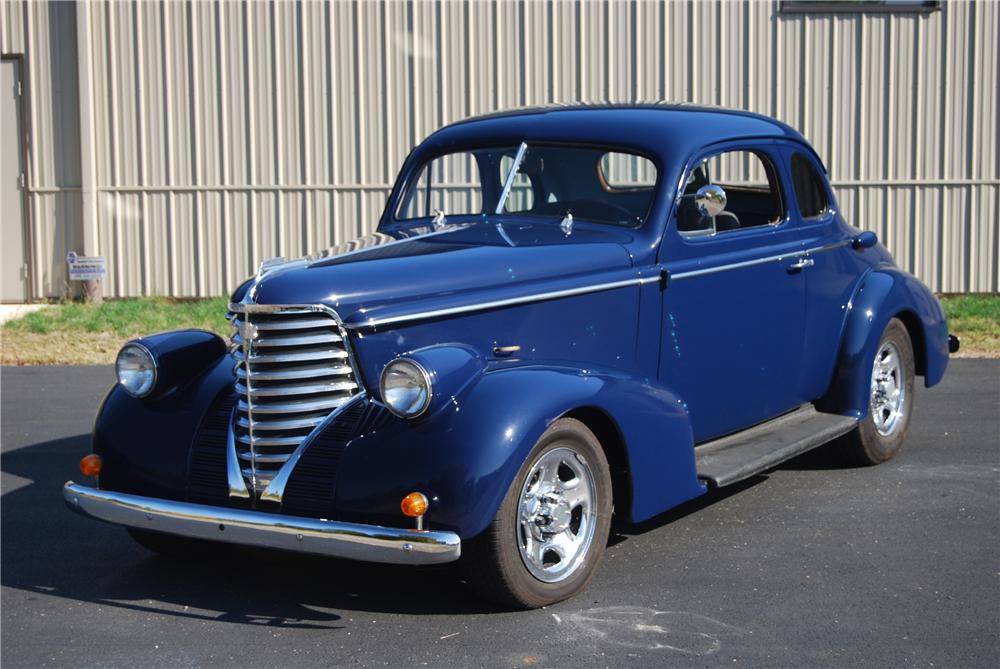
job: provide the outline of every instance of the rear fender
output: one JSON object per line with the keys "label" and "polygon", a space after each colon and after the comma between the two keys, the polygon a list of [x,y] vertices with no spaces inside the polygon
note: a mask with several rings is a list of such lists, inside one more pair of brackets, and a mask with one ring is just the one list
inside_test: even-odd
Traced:
{"label": "rear fender", "polygon": [[916,371],[924,376],[925,385],[929,387],[939,382],[943,376],[948,362],[948,336],[946,319],[939,302],[930,290],[914,277],[894,267],[886,267],[868,273],[860,282],[848,305],[834,379],[827,393],[817,404],[821,410],[863,418],[867,416],[871,367],[883,332],[892,318],[900,318],[906,325],[913,343]]}

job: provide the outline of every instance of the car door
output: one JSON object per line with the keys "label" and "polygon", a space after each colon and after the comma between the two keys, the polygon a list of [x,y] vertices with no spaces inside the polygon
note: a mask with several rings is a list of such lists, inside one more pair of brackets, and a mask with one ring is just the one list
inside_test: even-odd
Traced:
{"label": "car door", "polygon": [[818,398],[827,390],[831,382],[847,305],[858,281],[869,263],[850,246],[855,232],[843,222],[821,164],[812,151],[797,143],[780,142],[786,177],[792,196],[789,209],[790,223],[800,231],[803,246],[809,250],[810,267],[804,273],[808,316],[804,337],[809,353],[803,364],[804,392],[808,399]]}
{"label": "car door", "polygon": [[[801,233],[789,222],[788,193],[780,178],[778,146],[771,140],[723,145],[699,155],[691,163],[661,247],[660,262],[669,272],[668,288],[664,292],[659,378],[680,395],[691,420],[696,442],[733,432],[779,415],[804,402],[800,372],[804,350],[805,286],[801,259],[795,256],[801,249]],[[725,209],[713,217],[701,214],[695,202],[698,190],[708,184],[723,187],[727,202]]]}

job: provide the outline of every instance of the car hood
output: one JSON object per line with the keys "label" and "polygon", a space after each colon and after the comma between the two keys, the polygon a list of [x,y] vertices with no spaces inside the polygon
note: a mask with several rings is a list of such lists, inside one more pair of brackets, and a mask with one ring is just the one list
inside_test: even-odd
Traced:
{"label": "car hood", "polygon": [[422,310],[441,304],[470,303],[498,294],[509,298],[544,291],[555,285],[593,281],[603,275],[629,269],[633,263],[625,246],[632,238],[629,231],[577,224],[568,235],[558,224],[516,221],[498,222],[458,223],[439,230],[409,228],[392,234],[378,233],[343,244],[311,258],[264,266],[245,300],[261,304],[322,304],[333,308],[347,324],[363,324],[376,311],[381,317],[418,307]]}

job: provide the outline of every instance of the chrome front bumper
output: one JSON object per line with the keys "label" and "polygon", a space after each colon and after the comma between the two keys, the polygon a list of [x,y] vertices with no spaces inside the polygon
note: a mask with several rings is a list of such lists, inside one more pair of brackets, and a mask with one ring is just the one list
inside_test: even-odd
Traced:
{"label": "chrome front bumper", "polygon": [[461,541],[456,533],[441,531],[419,531],[297,517],[246,510],[179,502],[101,490],[79,485],[71,481],[63,486],[63,498],[71,509],[83,515],[120,525],[181,536],[373,562],[405,564],[432,564],[456,561],[461,555]]}

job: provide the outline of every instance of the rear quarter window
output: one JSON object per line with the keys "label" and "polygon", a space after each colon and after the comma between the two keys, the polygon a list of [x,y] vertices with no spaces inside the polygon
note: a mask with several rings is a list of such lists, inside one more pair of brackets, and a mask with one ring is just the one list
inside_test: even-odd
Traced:
{"label": "rear quarter window", "polygon": [[829,210],[829,204],[822,178],[818,173],[810,160],[801,153],[794,153],[791,160],[791,168],[794,191],[801,215],[805,218],[813,218],[821,216]]}
{"label": "rear quarter window", "polygon": [[598,167],[600,177],[606,190],[652,189],[656,183],[657,171],[653,163],[649,159],[639,155],[616,152],[608,152],[601,157]]}

